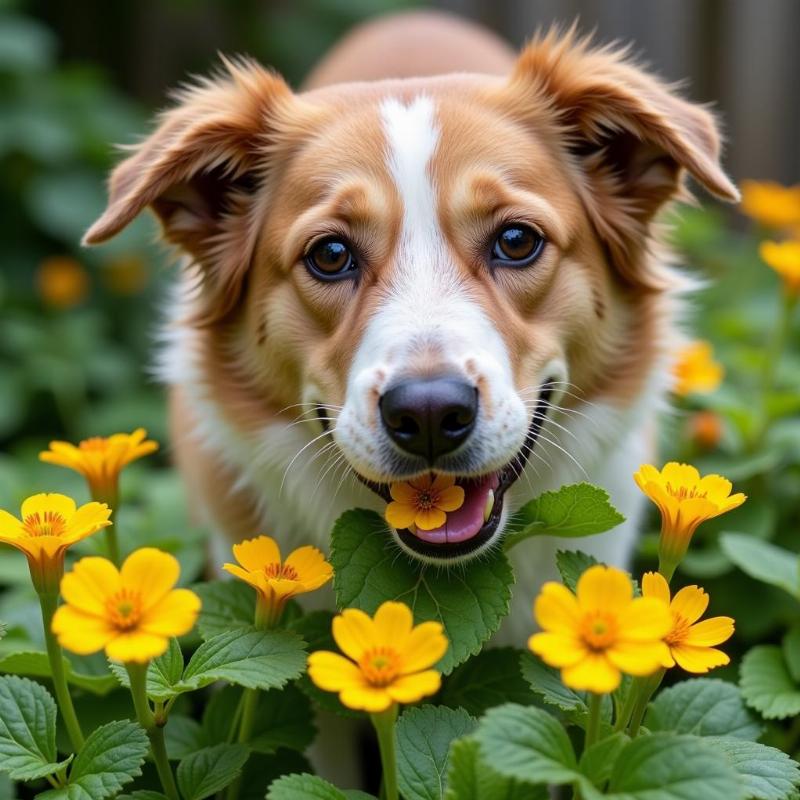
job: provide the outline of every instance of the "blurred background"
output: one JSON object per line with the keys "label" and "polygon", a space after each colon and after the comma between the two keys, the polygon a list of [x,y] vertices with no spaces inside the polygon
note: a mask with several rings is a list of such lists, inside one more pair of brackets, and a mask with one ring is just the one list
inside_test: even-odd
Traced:
{"label": "blurred background", "polygon": [[[147,368],[161,299],[170,277],[163,251],[154,244],[155,226],[146,214],[109,245],[87,251],[78,245],[83,232],[104,206],[106,173],[115,159],[114,143],[131,143],[147,131],[153,111],[165,104],[166,92],[191,73],[205,73],[217,63],[217,51],[248,53],[278,69],[296,86],[317,58],[348,28],[370,16],[411,6],[402,0],[89,0],[0,0],[0,499],[0,507],[12,508],[33,491],[65,491],[81,499],[86,493],[78,477],[38,461],[37,453],[52,437],[71,440],[143,426],[164,445],[159,453],[126,470],[123,486],[126,502],[120,528],[138,544],[153,543],[180,552],[187,582],[201,574],[203,555],[187,517],[179,480],[167,467],[169,454],[162,391],[149,379]],[[710,204],[682,210],[674,221],[673,242],[685,267],[709,281],[692,302],[698,335],[711,340],[726,373],[722,387],[706,398],[683,401],[666,425],[664,458],[676,455],[727,475],[753,496],[741,513],[724,517],[727,530],[743,530],[765,540],[796,540],[800,483],[800,376],[795,317],[794,340],[770,379],[775,389],[768,398],[776,424],[768,431],[760,424],[765,348],[773,340],[781,293],[779,277],[759,260],[758,242],[770,233],[732,208]],[[580,18],[584,30],[597,29],[598,39],[626,41],[667,80],[687,80],[685,92],[696,101],[712,103],[721,114],[729,139],[725,161],[733,177],[797,183],[800,176],[800,106],[798,102],[800,2],[789,0],[442,0],[436,5],[479,20],[519,45],[539,26]],[[734,566],[717,545],[719,529],[709,525],[689,564],[690,578],[720,581],[719,602],[737,618],[741,635],[754,641],[800,611],[797,602],[762,584],[723,580]],[[0,592],[0,617],[34,639],[36,635],[19,561],[6,551],[0,554],[0,584],[20,589]],[[702,440],[690,425],[703,410],[711,412]],[[652,540],[642,540],[645,557]]]}

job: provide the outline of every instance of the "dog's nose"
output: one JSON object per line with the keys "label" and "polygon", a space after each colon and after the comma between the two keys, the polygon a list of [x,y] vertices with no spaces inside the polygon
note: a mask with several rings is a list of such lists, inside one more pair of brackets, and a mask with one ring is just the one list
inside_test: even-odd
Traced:
{"label": "dog's nose", "polygon": [[384,427],[391,438],[406,452],[425,457],[432,466],[438,457],[454,450],[467,439],[474,427],[478,411],[478,396],[476,388],[458,378],[440,377],[433,379],[415,379],[399,383],[388,389],[380,399],[380,409]]}

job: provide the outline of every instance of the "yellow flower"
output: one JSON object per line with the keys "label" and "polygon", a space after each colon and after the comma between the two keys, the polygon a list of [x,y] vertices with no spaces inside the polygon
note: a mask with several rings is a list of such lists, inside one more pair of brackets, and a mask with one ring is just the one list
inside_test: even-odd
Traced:
{"label": "yellow flower", "polygon": [[670,662],[669,653],[663,639],[670,629],[671,620],[668,608],[662,601],[651,598],[634,598],[630,577],[621,570],[596,564],[586,570],[578,580],[575,595],[561,583],[549,582],[544,585],[534,604],[534,616],[543,632],[535,634],[529,639],[529,648],[549,665],[561,669],[561,679],[567,687],[599,693],[613,692],[620,684],[622,673],[638,676],[650,675]]}
{"label": "yellow flower", "polygon": [[240,565],[225,563],[223,569],[254,587],[259,594],[259,622],[268,625],[274,624],[280,617],[286,602],[292,597],[318,589],[332,578],[333,570],[320,550],[309,545],[296,549],[283,561],[277,544],[274,539],[264,535],[233,545],[233,554]]}
{"label": "yellow flower", "polygon": [[438,691],[441,680],[440,673],[430,668],[441,659],[449,646],[440,623],[431,621],[414,626],[411,610],[402,603],[389,601],[382,604],[373,618],[358,609],[347,609],[333,619],[333,638],[347,657],[329,651],[316,651],[309,656],[308,669],[312,682],[325,691],[338,692],[340,701],[349,708],[374,713],[385,711],[396,703],[413,703]]}
{"label": "yellow flower", "polygon": [[727,641],[734,633],[734,620],[729,617],[716,617],[697,622],[708,607],[709,597],[703,589],[695,585],[682,587],[671,600],[669,584],[660,573],[648,572],[642,577],[642,592],[645,597],[652,597],[660,600],[669,606],[672,617],[672,627],[664,639],[669,649],[672,661],[688,672],[695,673],[705,673],[713,668],[728,664],[730,660],[727,655],[713,646]]}
{"label": "yellow flower", "polygon": [[89,290],[89,275],[80,263],[74,259],[66,256],[55,256],[44,260],[39,267],[36,276],[37,287],[41,298],[45,304],[57,309],[67,309],[77,305],[86,298]]}
{"label": "yellow flower", "polygon": [[64,554],[71,545],[110,525],[110,509],[105,504],[90,502],[78,508],[72,499],[62,494],[36,494],[22,502],[20,519],[0,509],[0,542],[13,546],[24,553],[28,560],[33,581],[38,591],[55,593],[63,571]]}
{"label": "yellow flower", "polygon": [[724,370],[721,364],[713,360],[713,349],[711,343],[704,341],[695,341],[680,349],[673,370],[675,378],[674,392],[680,396],[685,396],[692,393],[707,393],[712,392],[719,387],[724,375]]}
{"label": "yellow flower", "polygon": [[759,249],[760,256],[783,280],[787,293],[792,296],[800,296],[800,240],[789,240],[780,243],[769,241],[762,242]]}
{"label": "yellow flower", "polygon": [[800,185],[787,187],[777,183],[746,180],[741,183],[742,196],[741,209],[743,213],[765,226],[775,228],[786,228],[800,224]]}
{"label": "yellow flower", "polygon": [[198,596],[188,589],[173,589],[179,578],[180,566],[173,556],[154,548],[142,548],[130,555],[119,570],[107,559],[96,557],[82,558],[61,580],[61,592],[66,603],[59,607],[53,618],[52,629],[61,646],[79,655],[87,655],[104,649],[109,658],[125,663],[145,663],[165,652],[170,638],[186,634],[194,626],[201,604]]}
{"label": "yellow flower", "polygon": [[453,476],[441,474],[437,476],[426,475],[407,482],[391,484],[390,491],[393,501],[386,506],[385,517],[387,522],[396,529],[403,529],[415,525],[422,530],[432,530],[445,524],[448,512],[455,511],[463,505],[465,493],[463,488],[455,485],[455,480]]}
{"label": "yellow flower", "polygon": [[140,428],[129,434],[120,433],[107,437],[93,437],[82,441],[76,446],[67,442],[57,441],[50,442],[50,449],[40,453],[40,460],[72,469],[84,476],[88,483],[93,497],[115,504],[118,490],[119,474],[126,465],[157,450],[159,445],[154,441],[146,440],[146,431]]}
{"label": "yellow flower", "polygon": [[660,472],[653,465],[642,465],[634,478],[641,491],[659,507],[662,519],[659,555],[663,567],[670,570],[668,578],[685,554],[692,536],[701,523],[737,508],[747,499],[743,493],[731,494],[732,486],[731,482],[715,473],[701,477],[694,466],[669,461]]}

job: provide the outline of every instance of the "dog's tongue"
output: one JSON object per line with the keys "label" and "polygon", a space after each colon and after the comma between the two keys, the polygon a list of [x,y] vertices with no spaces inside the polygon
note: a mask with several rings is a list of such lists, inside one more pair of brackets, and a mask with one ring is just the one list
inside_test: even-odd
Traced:
{"label": "dog's tongue", "polygon": [[463,504],[458,510],[447,513],[447,519],[444,525],[430,530],[422,530],[418,528],[410,532],[421,540],[434,544],[455,543],[462,542],[470,539],[478,533],[484,524],[484,513],[490,491],[496,489],[499,484],[499,479],[496,473],[479,479],[459,481],[465,492],[465,499]]}

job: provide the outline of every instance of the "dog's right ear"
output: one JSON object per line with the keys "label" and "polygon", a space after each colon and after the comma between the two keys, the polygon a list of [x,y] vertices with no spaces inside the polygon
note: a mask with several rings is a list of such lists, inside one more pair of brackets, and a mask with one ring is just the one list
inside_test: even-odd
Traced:
{"label": "dog's right ear", "polygon": [[275,120],[295,101],[292,92],[281,78],[249,60],[223,61],[225,73],[199,82],[176,93],[176,105],[162,114],[155,132],[132,149],[132,154],[115,168],[110,178],[108,207],[83,237],[84,244],[99,244],[120,232],[148,205],[161,221],[165,238],[189,254],[201,268],[208,315],[218,317],[229,312],[237,300],[257,236],[257,221],[251,218],[253,188],[267,175],[267,161],[275,134]]}

